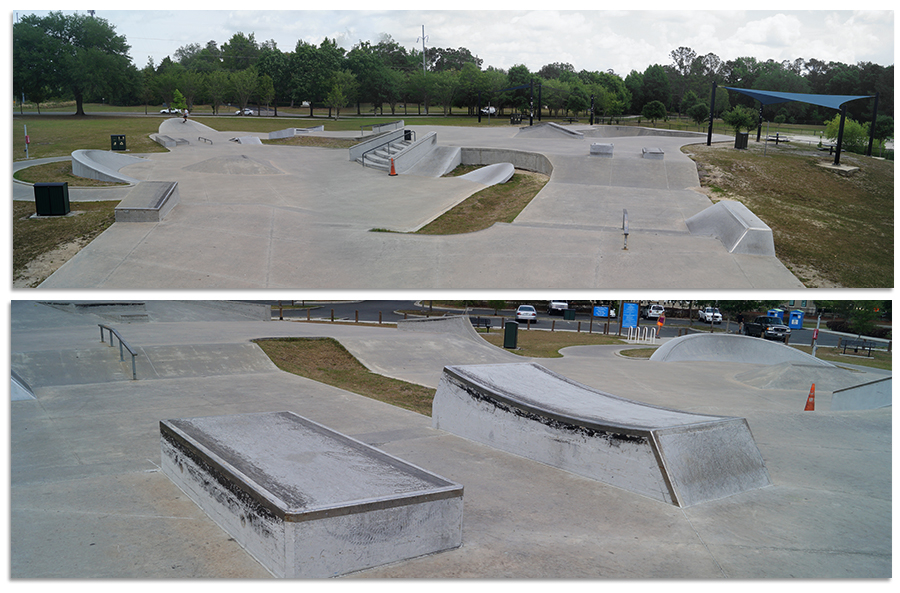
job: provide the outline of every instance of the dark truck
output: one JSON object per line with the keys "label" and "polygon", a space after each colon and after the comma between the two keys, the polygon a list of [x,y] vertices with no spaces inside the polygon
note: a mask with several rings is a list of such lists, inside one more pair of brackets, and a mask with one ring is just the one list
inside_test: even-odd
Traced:
{"label": "dark truck", "polygon": [[753,321],[744,324],[744,333],[749,336],[761,337],[766,339],[779,340],[786,343],[790,335],[791,331],[789,327],[783,324],[782,320],[777,317],[771,316],[759,316]]}

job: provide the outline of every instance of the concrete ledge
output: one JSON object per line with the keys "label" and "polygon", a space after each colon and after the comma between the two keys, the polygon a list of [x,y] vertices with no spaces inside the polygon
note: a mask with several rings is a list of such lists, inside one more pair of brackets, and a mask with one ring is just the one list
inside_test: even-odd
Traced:
{"label": "concrete ledge", "polygon": [[642,150],[642,158],[647,159],[664,160],[664,152],[661,148],[645,147]]}
{"label": "concrete ledge", "polygon": [[406,147],[392,155],[396,172],[402,174],[409,172],[418,162],[424,158],[436,148],[437,144],[437,132],[429,132]]}
{"label": "concrete ledge", "polygon": [[712,362],[729,362],[774,365],[790,362],[807,365],[834,368],[832,364],[780,343],[760,338],[734,334],[699,333],[678,337],[664,343],[651,355],[650,360],[657,362],[703,361]]}
{"label": "concrete ledge", "polygon": [[147,161],[147,159],[123,154],[111,151],[91,150],[77,150],[71,153],[72,161],[72,170],[74,175],[81,177],[103,181],[133,183],[139,183],[139,180],[118,172],[121,168],[133,164]]}
{"label": "concrete ledge", "polygon": [[892,406],[892,376],[834,391],[830,410],[837,411],[860,410],[874,409]]}
{"label": "concrete ledge", "polygon": [[590,154],[593,156],[599,156],[609,158],[613,157],[614,144],[596,143],[592,143],[590,149]]}
{"label": "concrete ledge", "polygon": [[552,122],[543,122],[528,126],[521,127],[517,135],[539,137],[564,137],[577,140],[584,139],[584,132],[573,130]]}
{"label": "concrete ledge", "polygon": [[288,411],[216,417],[160,421],[162,468],[165,474],[211,518],[275,576],[299,578],[330,577],[457,547],[461,544],[463,487]]}
{"label": "concrete ledge", "polygon": [[468,165],[487,165],[507,162],[512,163],[515,168],[536,172],[550,176],[554,168],[548,158],[542,154],[517,150],[494,148],[462,148],[461,164]]}
{"label": "concrete ledge", "polygon": [[155,181],[145,181],[137,184],[119,204],[115,209],[116,222],[158,222],[164,219],[168,213],[180,200],[177,182]]}
{"label": "concrete ledge", "polygon": [[635,402],[592,389],[532,363],[496,365],[446,366],[433,403],[432,420],[434,427],[521,456],[671,504],[684,507],[770,485],[768,474],[745,419],[695,414]]}
{"label": "concrete ledge", "polygon": [[713,236],[719,239],[726,247],[730,253],[756,255],[775,256],[774,240],[771,229],[745,206],[740,202],[723,200],[689,218],[685,222],[691,234]]}

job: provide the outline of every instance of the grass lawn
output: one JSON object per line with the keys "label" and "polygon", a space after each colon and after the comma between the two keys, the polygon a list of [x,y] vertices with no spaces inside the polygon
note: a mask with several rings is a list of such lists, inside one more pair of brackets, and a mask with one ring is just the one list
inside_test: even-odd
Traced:
{"label": "grass lawn", "polygon": [[[816,354],[816,358],[840,365],[841,363],[850,364],[888,370],[892,370],[892,352],[872,351],[873,357],[848,355],[841,354],[841,351],[835,348],[818,347]],[[812,346],[791,346],[808,354],[812,353]]]}
{"label": "grass lawn", "polygon": [[329,338],[287,338],[285,339],[261,340],[256,342],[277,366],[282,370],[384,402],[425,415],[430,416],[435,389],[390,378],[369,371],[336,340]]}
{"label": "grass lawn", "polygon": [[[604,335],[600,333],[575,332],[565,331],[527,330],[519,328],[517,339],[517,350],[507,350],[524,357],[555,358],[563,357],[559,350],[566,347],[582,345],[604,345],[625,344],[622,340],[614,335]],[[490,343],[499,347],[503,347],[503,330],[489,333],[481,333],[480,336]]]}
{"label": "grass lawn", "polygon": [[855,175],[845,176],[818,166],[819,162],[832,162],[827,154],[802,146],[782,145],[776,148],[770,145],[763,155],[764,147],[751,141],[749,150],[736,150],[730,145],[688,145],[683,148],[698,164],[702,185],[713,200],[730,199],[740,201],[772,228],[777,256],[808,287],[884,288],[893,286],[894,248],[893,237],[894,162],[842,152],[841,163],[861,167]]}
{"label": "grass lawn", "polygon": [[[29,217],[35,213],[35,206],[33,202],[14,201],[13,206],[13,280],[19,279],[26,271],[30,263],[63,246],[75,243],[80,247],[87,244],[112,224],[115,219],[114,209],[118,205],[118,201],[94,202],[70,202],[71,216],[35,219]],[[29,278],[26,283],[30,286],[36,285],[52,273],[54,268],[44,274],[37,272],[37,276]]]}
{"label": "grass lawn", "polygon": [[126,183],[104,181],[81,177],[73,174],[71,161],[61,161],[37,165],[15,172],[13,176],[17,180],[29,183],[58,182],[67,182],[70,187],[99,187],[126,186]]}

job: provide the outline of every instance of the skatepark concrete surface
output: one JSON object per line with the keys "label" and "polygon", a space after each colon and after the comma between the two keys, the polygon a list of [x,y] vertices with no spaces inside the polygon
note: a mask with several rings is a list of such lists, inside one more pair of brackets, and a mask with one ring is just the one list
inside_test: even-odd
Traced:
{"label": "skatepark concrete surface", "polygon": [[[735,378],[762,365],[725,362],[660,363],[617,356],[622,346],[566,347],[563,357],[535,362],[574,381],[633,400],[692,413],[746,418],[773,485],[683,509],[433,429],[430,418],[271,368],[249,344],[255,338],[286,336],[333,337],[375,371],[437,388],[444,366],[531,361],[487,344],[466,332],[438,333],[356,325],[260,321],[197,303],[147,301],[145,320],[122,324],[83,309],[51,307],[32,300],[11,303],[11,369],[29,384],[35,396],[10,403],[10,573],[13,578],[68,577],[153,578],[266,578],[270,574],[212,521],[160,471],[160,419],[290,411],[464,486],[462,544],[459,548],[355,573],[354,577],[677,578],[889,578],[892,574],[891,501],[892,409],[831,412],[829,391],[817,392],[816,412],[803,412],[809,388],[755,387]],[[99,342],[98,323],[110,323],[137,350],[144,366],[156,366],[154,348],[165,353],[163,371],[130,381],[130,365],[118,362],[118,351]],[[889,372],[858,371],[860,383],[888,376]]]}
{"label": "skatepark concrete surface", "polygon": [[[217,131],[196,121],[173,118],[160,123],[159,133],[179,141],[169,152],[140,155],[143,159],[118,170],[129,179],[177,182],[180,202],[161,222],[117,222],[47,279],[40,288],[152,289],[214,289],[309,288],[325,289],[510,288],[802,288],[802,284],[776,257],[730,252],[718,237],[691,234],[685,221],[713,204],[699,189],[696,165],[680,150],[685,144],[705,142],[705,135],[635,135],[634,131],[572,125],[579,136],[545,134],[513,126],[488,128],[429,126],[407,126],[421,138],[435,131],[439,147],[541,153],[553,167],[549,182],[512,223],[498,223],[480,232],[449,236],[408,235],[486,186],[470,179],[387,174],[350,161],[346,150],[233,142],[242,137],[267,137],[267,133]],[[591,137],[601,136],[615,142],[614,159],[590,157]],[[124,188],[72,191],[70,200],[101,199],[127,194]],[[14,183],[14,199],[34,199],[29,185]],[[664,150],[663,160],[642,159],[642,149],[649,146]],[[629,221],[628,249],[624,251],[623,212],[627,208]],[[309,132],[313,136],[340,136],[334,133]]]}

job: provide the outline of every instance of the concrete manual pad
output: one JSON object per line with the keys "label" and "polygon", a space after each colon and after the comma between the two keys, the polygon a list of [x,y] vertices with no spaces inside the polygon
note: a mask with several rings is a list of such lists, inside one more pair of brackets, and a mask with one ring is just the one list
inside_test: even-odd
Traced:
{"label": "concrete manual pad", "polygon": [[461,544],[463,487],[288,411],[160,421],[162,469],[174,483],[275,576],[301,578],[330,577],[457,547]]}
{"label": "concrete manual pad", "polygon": [[628,400],[587,387],[533,363],[445,367],[433,404],[433,426],[465,438],[671,504],[684,507],[771,485],[764,463],[745,419],[683,412]]}
{"label": "concrete manual pad", "polygon": [[178,184],[174,182],[160,181],[146,181],[138,184],[115,209],[116,222],[159,222],[172,210],[179,200]]}

